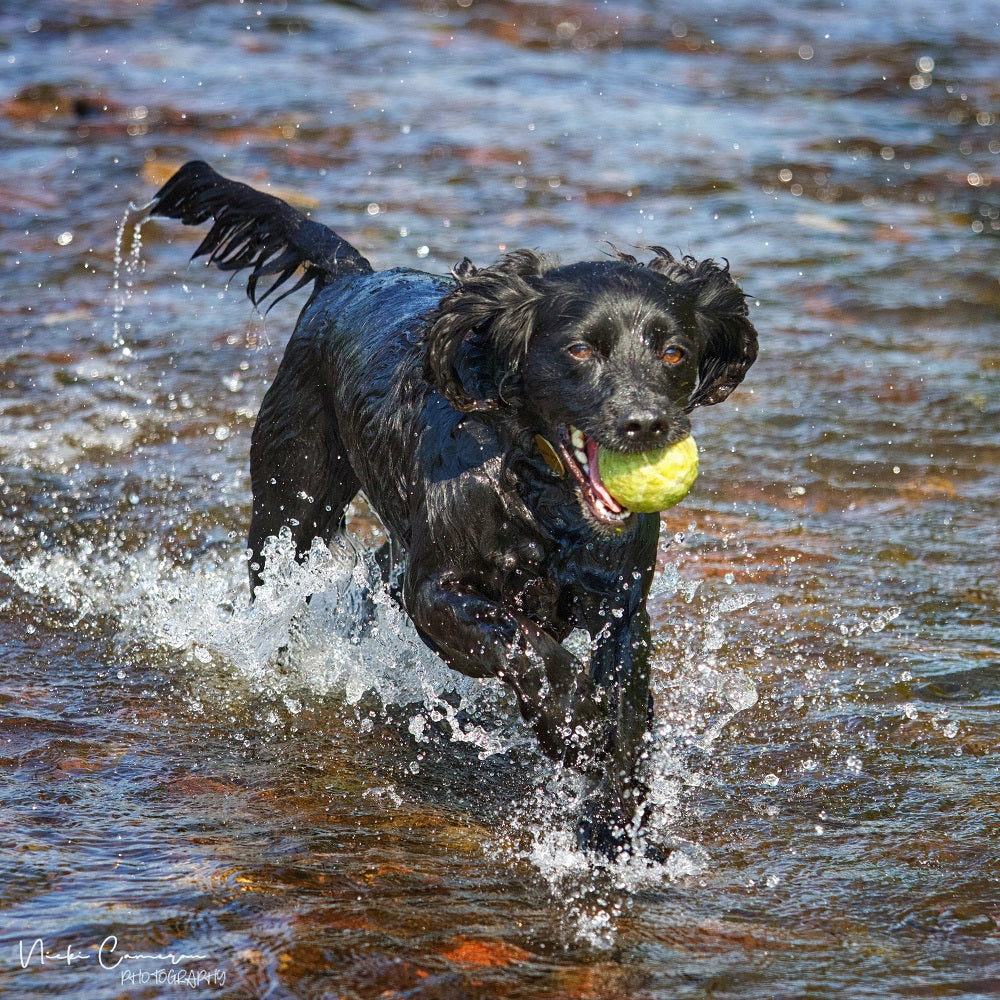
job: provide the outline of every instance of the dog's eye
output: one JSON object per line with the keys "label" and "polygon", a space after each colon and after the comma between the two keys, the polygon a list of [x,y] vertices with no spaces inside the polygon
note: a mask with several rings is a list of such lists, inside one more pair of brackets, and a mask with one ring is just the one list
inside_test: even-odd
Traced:
{"label": "dog's eye", "polygon": [[676,345],[670,345],[664,351],[661,356],[663,361],[667,364],[673,366],[681,363],[685,357],[685,353],[682,348]]}
{"label": "dog's eye", "polygon": [[594,354],[594,349],[589,345],[585,343],[576,343],[567,348],[567,352],[573,359],[581,361],[590,359]]}

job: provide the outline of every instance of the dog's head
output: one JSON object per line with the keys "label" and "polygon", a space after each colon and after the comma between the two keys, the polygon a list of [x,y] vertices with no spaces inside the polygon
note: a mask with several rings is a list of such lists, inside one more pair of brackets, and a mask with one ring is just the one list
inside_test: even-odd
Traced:
{"label": "dog's head", "polygon": [[757,334],[749,320],[745,297],[725,266],[688,257],[679,260],[657,246],[652,260],[644,265],[625,253],[605,261],[557,266],[532,251],[519,250],[480,270],[465,261],[455,272],[457,285],[428,320],[425,373],[455,408],[463,412],[490,411],[516,420],[527,430],[555,444],[562,461],[579,483],[585,511],[600,524],[617,527],[631,515],[611,500],[596,474],[596,451],[599,444],[619,452],[646,452],[683,439],[690,433],[689,414],[694,407],[722,402],[742,380],[757,354]]}

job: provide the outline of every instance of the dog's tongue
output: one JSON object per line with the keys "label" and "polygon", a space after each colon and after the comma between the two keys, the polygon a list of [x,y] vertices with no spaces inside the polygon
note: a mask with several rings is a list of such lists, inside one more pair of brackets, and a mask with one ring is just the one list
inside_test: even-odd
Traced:
{"label": "dog's tongue", "polygon": [[590,486],[605,505],[615,514],[622,513],[624,509],[621,504],[612,497],[605,486],[600,476],[599,465],[599,444],[589,436],[586,440],[586,450],[588,461],[588,470]]}

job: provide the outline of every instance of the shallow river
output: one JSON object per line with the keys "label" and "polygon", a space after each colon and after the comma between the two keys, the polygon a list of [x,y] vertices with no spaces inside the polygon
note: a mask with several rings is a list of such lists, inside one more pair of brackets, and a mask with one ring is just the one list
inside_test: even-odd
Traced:
{"label": "shallow river", "polygon": [[[1000,6],[994,1],[700,3],[480,0],[247,3],[188,0],[17,0],[0,11],[0,987],[3,997],[378,998],[994,997],[1000,994],[1000,542],[1000,56]],[[447,270],[465,255],[482,264],[515,245],[593,259],[612,241],[727,259],[749,294],[762,356],[729,404],[695,414],[703,473],[687,501],[664,516],[661,572],[651,604],[656,634],[653,834],[672,850],[665,863],[598,864],[573,848],[574,782],[543,759],[497,686],[455,678],[386,604],[375,637],[355,639],[350,624],[378,527],[358,502],[349,546],[298,567],[275,545],[273,586],[252,609],[245,590],[249,431],[301,301],[258,315],[222,274],[187,262],[200,236],[176,224],[121,222],[188,158],[290,198],[349,237],[377,265]],[[311,590],[319,590],[288,656],[275,657]]]}

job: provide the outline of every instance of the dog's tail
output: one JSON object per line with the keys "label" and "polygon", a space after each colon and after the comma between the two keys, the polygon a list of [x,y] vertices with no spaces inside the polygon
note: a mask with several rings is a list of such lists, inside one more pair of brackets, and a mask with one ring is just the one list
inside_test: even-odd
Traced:
{"label": "dog's tail", "polygon": [[[305,270],[298,281],[274,300],[271,305],[313,281],[316,289],[345,274],[372,271],[371,265],[356,249],[326,226],[310,220],[283,200],[222,176],[202,161],[191,161],[182,166],[157,193],[150,204],[149,214],[178,219],[188,225],[198,225],[211,218],[214,224],[191,258],[207,254],[209,262],[228,272],[251,268],[246,292],[255,306],[271,295],[301,268]],[[260,291],[258,282],[262,279],[274,279]]]}

